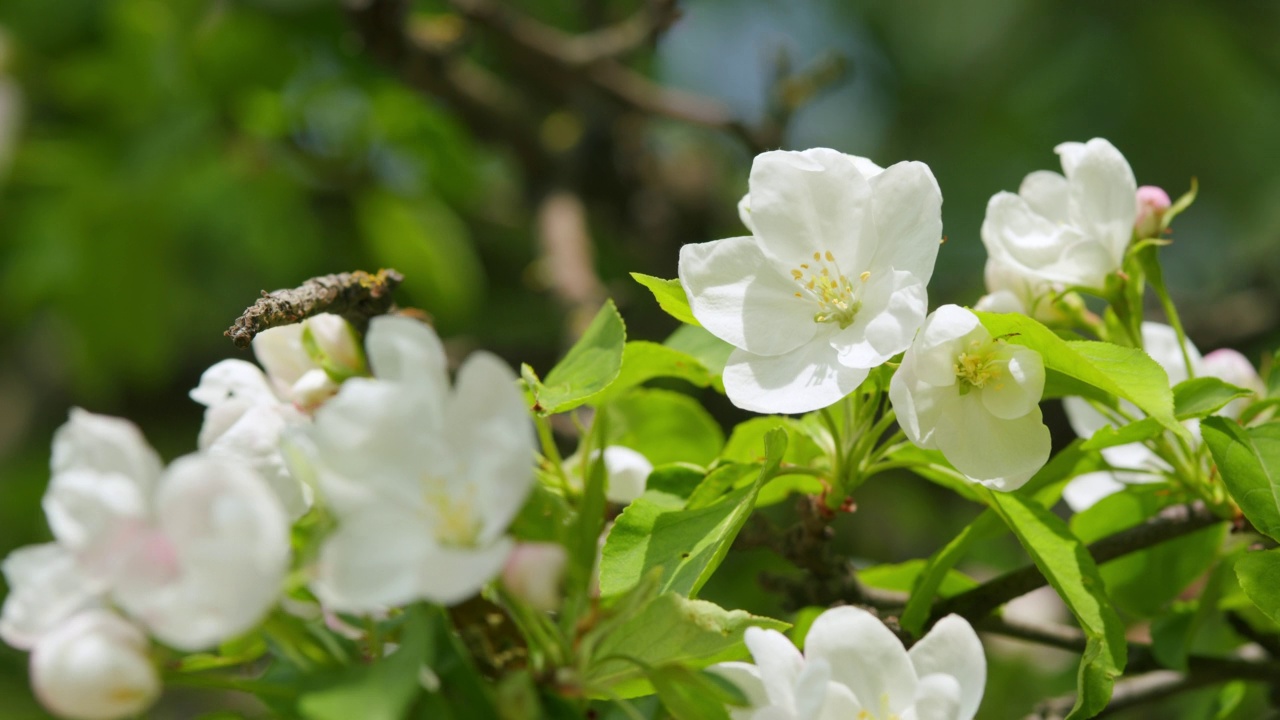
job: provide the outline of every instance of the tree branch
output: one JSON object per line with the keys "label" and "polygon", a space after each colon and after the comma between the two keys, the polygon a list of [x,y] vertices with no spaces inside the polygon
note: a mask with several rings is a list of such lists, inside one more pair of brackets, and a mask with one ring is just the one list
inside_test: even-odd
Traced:
{"label": "tree branch", "polygon": [[[1167,507],[1141,524],[1101,539],[1089,545],[1088,550],[1098,564],[1204,529],[1223,521],[1201,502]],[[932,616],[934,620],[948,614],[954,613],[973,620],[981,619],[1007,602],[1047,584],[1046,580],[1036,565],[1028,565],[995,578],[977,587],[937,603]]]}
{"label": "tree branch", "polygon": [[392,292],[403,280],[403,276],[393,269],[382,269],[376,274],[359,271],[329,275],[309,279],[298,288],[267,292],[243,313],[224,334],[239,348],[248,348],[257,333],[275,327],[296,323],[308,317],[325,312],[342,316],[358,328],[363,329],[372,317],[387,313],[393,306]]}

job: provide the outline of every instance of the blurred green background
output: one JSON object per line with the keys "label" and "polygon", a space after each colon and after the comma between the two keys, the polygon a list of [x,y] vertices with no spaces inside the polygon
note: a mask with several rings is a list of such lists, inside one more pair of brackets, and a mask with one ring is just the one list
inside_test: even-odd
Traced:
{"label": "blurred green background", "polygon": [[[1106,136],[1129,158],[1140,184],[1159,184],[1176,197],[1197,176],[1202,193],[1164,253],[1170,285],[1202,350],[1229,344],[1260,356],[1280,322],[1280,4],[1270,0],[1129,2],[744,0],[689,0],[661,33],[645,31],[641,0],[417,0],[401,23],[392,0],[5,0],[0,5],[0,551],[49,537],[37,503],[46,483],[49,439],[71,405],[132,418],[168,458],[193,450],[202,409],[185,396],[206,366],[237,353],[221,333],[260,291],[296,285],[315,274],[392,266],[407,275],[400,302],[427,310],[458,353],[481,346],[545,371],[605,295],[616,297],[634,338],[659,339],[675,328],[626,272],[674,277],[679,245],[742,234],[735,207],[757,148],[829,146],[888,164],[907,158],[928,162],[943,188],[946,235],[932,286],[932,305],[977,299],[984,256],[978,233],[987,199],[1037,168],[1056,168],[1055,143]],[[927,556],[975,514],[920,480],[880,481],[865,489],[858,512],[839,525],[844,550],[871,563]],[[1071,688],[1072,662],[994,651],[984,718],[1021,718],[1041,696]],[[779,613],[754,576],[783,561],[754,550],[726,564],[712,590],[723,603]],[[0,649],[0,718],[43,718],[26,689],[24,654]],[[978,575],[1025,561],[1018,551],[1001,544],[968,569]],[[586,57],[604,46],[609,27],[641,29],[617,59]],[[1212,690],[1176,704],[1190,717],[1203,717],[1214,698]],[[197,712],[178,697],[155,716],[192,717]],[[726,424],[742,417],[717,398],[706,399]],[[504,26],[493,14],[517,10],[519,24]]]}

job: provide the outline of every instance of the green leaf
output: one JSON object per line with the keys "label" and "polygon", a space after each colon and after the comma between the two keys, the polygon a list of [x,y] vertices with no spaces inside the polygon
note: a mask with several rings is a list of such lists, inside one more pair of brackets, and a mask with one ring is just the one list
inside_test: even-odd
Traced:
{"label": "green leaf", "polygon": [[1088,639],[1077,677],[1077,698],[1067,720],[1092,717],[1101,711],[1109,700],[1116,679],[1124,670],[1127,649],[1123,624],[1108,600],[1104,584],[1094,560],[1080,540],[1073,535],[1062,520],[1034,500],[1016,493],[992,493],[992,506],[1018,538],[1037,566],[1069,607]]}
{"label": "green leaf", "polygon": [[724,436],[720,426],[696,399],[678,392],[648,388],[637,388],[605,406],[609,412],[611,425],[608,444],[626,446],[641,452],[654,466],[683,461],[706,467],[719,455],[724,444]]}
{"label": "green leaf", "polygon": [[586,464],[583,483],[583,492],[576,517],[570,531],[567,546],[568,561],[565,578],[566,593],[560,616],[561,625],[566,631],[572,628],[588,603],[599,546],[599,538],[604,528],[607,505],[607,473],[603,452],[597,453],[592,451],[603,448],[612,418],[606,410],[597,413],[591,432],[587,436],[582,449],[584,459],[595,455],[594,460]]}
{"label": "green leaf", "polygon": [[1166,430],[1153,418],[1144,418],[1135,422],[1117,428],[1108,424],[1098,430],[1082,444],[1082,449],[1089,450],[1100,450],[1105,448],[1139,442],[1160,436]]}
{"label": "green leaf", "polygon": [[734,687],[726,681],[712,674],[677,665],[669,664],[649,669],[647,676],[664,706],[675,720],[729,720],[730,716],[726,708],[726,703],[741,698],[741,692],[734,693],[729,689]]}
{"label": "green leaf", "polygon": [[1211,452],[1224,483],[1246,517],[1256,529],[1274,539],[1280,539],[1280,422],[1273,422],[1246,430],[1231,420],[1219,417],[1209,417],[1200,422],[1202,435]]}
{"label": "green leaf", "polygon": [[653,599],[636,613],[611,629],[595,644],[585,677],[587,684],[597,687],[610,687],[625,697],[643,694],[646,688],[631,682],[631,688],[620,686],[625,682],[643,678],[646,666],[678,664],[701,669],[718,662],[744,657],[746,652],[741,640],[745,629],[752,626],[785,631],[789,624],[774,619],[752,615],[742,610],[727,610],[709,602],[689,599],[671,591]]}
{"label": "green leaf", "polygon": [[1191,180],[1191,185],[1190,189],[1176,200],[1172,204],[1161,216],[1161,231],[1167,229],[1175,218],[1188,208],[1189,208],[1196,198],[1198,193],[1198,181],[1194,176]]}
{"label": "green leaf", "polygon": [[786,431],[788,438],[788,446],[783,462],[804,466],[823,455],[821,450],[814,441],[799,428],[799,423],[791,418],[780,416],[762,416],[751,418],[735,426],[731,432],[720,455],[720,459],[731,462],[748,463],[761,462],[765,456],[765,447],[764,438],[771,430],[780,428]]}
{"label": "green leaf", "polygon": [[631,503],[617,519],[605,543],[600,564],[599,588],[602,596],[616,595],[633,587],[654,568],[661,568],[660,589],[694,596],[719,565],[753,509],[756,497],[762,485],[775,474],[786,447],[786,434],[775,430],[767,439],[769,449],[766,461],[753,484],[728,495],[715,504],[692,510],[674,509],[651,502],[642,497]]}
{"label": "green leaf", "polygon": [[913,635],[920,636],[929,619],[935,597],[952,570],[974,542],[997,536],[1003,528],[999,518],[992,510],[984,511],[945,546],[931,557],[916,579],[909,599],[900,619],[901,626]]}
{"label": "green leaf", "polygon": [[535,399],[535,410],[544,415],[567,411],[584,403],[593,395],[601,391],[617,378],[622,366],[625,341],[625,326],[612,300],[607,300],[583,334],[560,362],[556,364],[543,380],[539,381],[529,365],[522,366],[522,374]]}
{"label": "green leaf", "polygon": [[688,500],[702,483],[707,474],[701,467],[687,463],[672,463],[656,466],[647,479],[644,496],[650,502],[675,509],[685,508]]}
{"label": "green leaf", "polygon": [[1263,551],[1248,552],[1239,557],[1235,564],[1235,570],[1241,587],[1250,600],[1265,614],[1273,620],[1280,624],[1280,548]]}
{"label": "green leaf", "polygon": [[720,379],[729,356],[734,349],[732,345],[718,338],[700,326],[690,325],[681,325],[664,341],[664,345],[687,354],[697,359],[717,378],[716,387],[718,391],[723,392],[723,387]]}
{"label": "green leaf", "polygon": [[683,323],[700,327],[700,323],[693,316],[685,290],[678,279],[666,280],[652,276],[632,272],[631,277],[651,291],[662,310]]}
{"label": "green leaf", "polygon": [[1198,377],[1180,383],[1174,388],[1175,414],[1179,420],[1206,417],[1215,413],[1236,398],[1252,395],[1252,391],[1232,385],[1214,377]]}
{"label": "green leaf", "polygon": [[[914,559],[902,563],[878,565],[858,570],[857,579],[864,585],[887,590],[906,592],[911,591],[917,580],[927,567],[928,561],[921,559]],[[956,570],[947,570],[937,590],[937,596],[948,597],[978,586],[977,582]]]}
{"label": "green leaf", "polygon": [[655,378],[678,378],[699,387],[706,387],[714,384],[718,379],[718,374],[714,374],[696,358],[678,350],[649,341],[632,341],[625,344],[621,368],[617,376],[607,387],[583,401],[588,404],[599,405],[619,397],[629,390]]}
{"label": "green leaf", "polygon": [[688,510],[694,510],[712,505],[718,501],[741,481],[753,475],[758,475],[760,464],[725,463],[707,474],[690,495],[684,507]]}
{"label": "green leaf", "polygon": [[1046,369],[1056,371],[1122,399],[1128,400],[1176,434],[1190,440],[1189,432],[1179,424],[1174,416],[1173,396],[1165,370],[1141,350],[1097,341],[1064,341],[1036,320],[1020,314],[999,314],[975,311],[992,336],[1006,337],[1009,342],[1024,345],[1040,353]]}
{"label": "green leaf", "polygon": [[[1168,603],[1174,600],[1191,582],[1204,575],[1216,558],[1227,529],[1226,524],[1219,524],[1110,561],[1099,569],[1110,597],[1121,610],[1145,618],[1154,617]],[[1070,526],[1081,542],[1090,543],[1119,531],[1136,526],[1175,501],[1163,486],[1139,486],[1109,496],[1071,518]]]}

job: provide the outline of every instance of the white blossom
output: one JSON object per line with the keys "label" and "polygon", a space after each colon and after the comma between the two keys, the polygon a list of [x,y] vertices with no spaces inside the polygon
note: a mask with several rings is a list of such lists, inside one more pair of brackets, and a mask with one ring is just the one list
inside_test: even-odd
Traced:
{"label": "white blossom", "polygon": [[403,316],[374,318],[367,336],[368,356],[375,378],[352,378],[316,413],[314,424],[299,429],[298,453],[307,458],[326,503],[339,520],[337,530],[324,542],[314,587],[325,606],[338,611],[367,612],[422,599],[450,605],[467,599],[501,571],[513,542],[504,533],[534,483],[535,435],[515,375],[502,361],[484,352],[471,356],[459,369],[455,387],[450,389],[443,349],[432,328]]}
{"label": "white blossom", "polygon": [[[645,490],[648,476],[653,470],[653,465],[643,454],[631,448],[618,445],[604,447],[603,456],[607,478],[606,499],[611,502],[621,504],[628,504],[640,496]],[[591,452],[589,463],[584,463],[580,454],[567,459],[565,463],[569,482],[576,489],[581,490],[583,478],[590,467],[602,454],[598,449]]]}
{"label": "white blossom", "polygon": [[1221,409],[1218,414],[1235,419],[1239,418],[1246,407],[1266,395],[1266,387],[1258,372],[1244,355],[1230,348],[1221,348],[1205,355],[1201,363],[1203,375],[1215,377],[1235,386],[1252,391],[1253,395],[1234,399]]}
{"label": "white blossom", "polygon": [[748,195],[739,206],[752,235],[683,246],[678,271],[695,317],[708,331],[734,346],[723,375],[727,396],[738,407],[762,413],[800,413],[828,406],[854,390],[873,369],[906,348],[927,312],[926,285],[932,274],[941,235],[941,193],[927,165],[907,161],[882,170],[868,161],[823,148],[799,152],[772,151],[757,156],[751,172]]}
{"label": "white blossom", "polygon": [[1063,143],[1054,148],[1061,160],[1065,175],[1050,171],[1036,171],[1025,177],[1017,194],[1002,191],[990,199],[981,233],[989,258],[1020,276],[1047,283],[1103,289],[1106,277],[1120,269],[1134,230],[1137,213],[1136,182],[1130,166],[1117,149],[1104,139],[1096,138],[1084,143]]}
{"label": "white blossom", "polygon": [[744,638],[756,664],[732,662],[715,665],[709,669],[737,685],[750,701],[747,708],[728,708],[733,720],[972,720],[981,702],[986,682],[986,661],[981,642],[967,621],[956,615],[945,616],[909,651],[879,619],[864,610],[849,605],[824,611],[814,622],[807,634],[803,655],[780,632],[749,627]]}
{"label": "white blossom", "polygon": [[[57,544],[20,549],[6,561],[5,570],[15,588],[5,610],[6,641],[16,631],[19,647],[40,636],[77,609],[109,598],[163,641],[182,650],[200,650],[252,628],[277,600],[289,557],[289,522],[275,497],[253,469],[229,458],[189,454],[163,469],[158,456],[131,422],[74,409],[68,422],[55,433],[52,464],[53,476],[42,503]],[[33,602],[46,597],[50,606],[33,612]],[[35,559],[50,563],[42,568],[32,568]]]}
{"label": "white blossom", "polygon": [[32,651],[30,662],[32,686],[40,702],[53,714],[71,720],[112,720],[137,716],[151,706],[161,692],[161,682],[157,671],[148,656],[148,642],[142,631],[117,615],[106,610],[94,609],[76,615],[42,638]]}
{"label": "white blossom", "polygon": [[942,306],[929,316],[890,382],[889,394],[900,425],[910,441],[923,448],[939,450],[963,475],[1002,492],[1020,487],[1046,463],[1050,450],[1050,436],[1039,409],[1045,378],[1042,357],[1032,349],[993,338],[972,312],[954,305]]}
{"label": "white blossom", "polygon": [[558,609],[562,598],[561,584],[567,561],[567,553],[563,545],[547,542],[517,543],[509,556],[502,572],[502,583],[512,593],[537,609],[549,612]]}

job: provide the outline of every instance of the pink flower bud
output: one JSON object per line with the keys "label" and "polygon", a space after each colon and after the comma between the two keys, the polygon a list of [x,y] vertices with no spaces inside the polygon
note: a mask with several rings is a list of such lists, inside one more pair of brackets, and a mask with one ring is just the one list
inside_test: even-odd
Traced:
{"label": "pink flower bud", "polygon": [[1164,190],[1156,186],[1142,186],[1137,189],[1138,214],[1135,223],[1135,230],[1139,239],[1158,236],[1160,225],[1163,214],[1172,204],[1170,197]]}
{"label": "pink flower bud", "polygon": [[148,657],[148,640],[139,629],[119,616],[105,610],[95,609],[80,613],[40,640],[31,654],[31,683],[40,702],[54,715],[75,720],[112,720],[138,715],[152,705],[161,692],[161,683],[155,668]]}
{"label": "pink flower bud", "polygon": [[561,582],[567,560],[566,550],[558,543],[518,543],[509,556],[502,573],[502,581],[506,588],[531,606],[544,611],[553,611],[558,608],[561,601]]}

